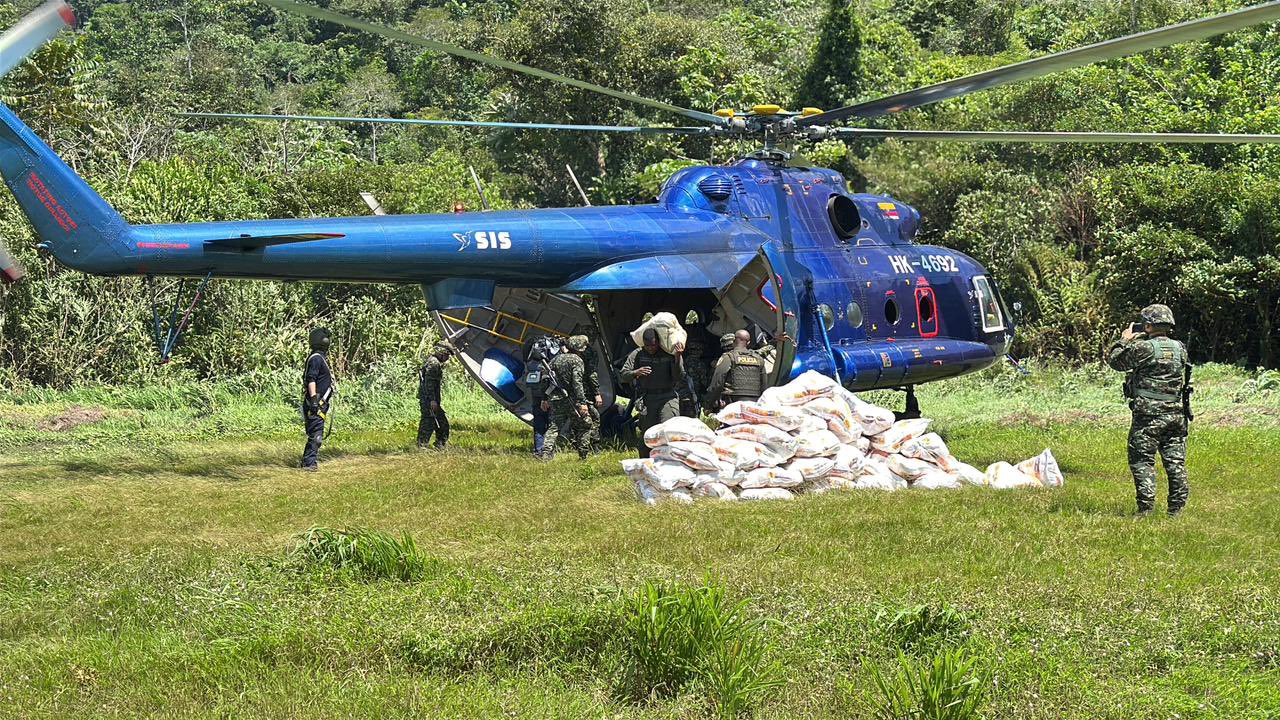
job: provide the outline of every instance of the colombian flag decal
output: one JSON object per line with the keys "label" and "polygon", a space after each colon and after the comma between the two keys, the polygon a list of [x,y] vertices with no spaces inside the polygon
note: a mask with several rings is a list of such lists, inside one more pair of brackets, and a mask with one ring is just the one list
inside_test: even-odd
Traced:
{"label": "colombian flag decal", "polygon": [[893,203],[882,202],[877,205],[887,219],[898,220],[900,216],[895,204]]}

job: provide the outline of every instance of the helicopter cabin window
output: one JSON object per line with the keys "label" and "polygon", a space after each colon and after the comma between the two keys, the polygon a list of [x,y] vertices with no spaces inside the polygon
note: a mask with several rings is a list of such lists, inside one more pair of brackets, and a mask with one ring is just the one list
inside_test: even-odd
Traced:
{"label": "helicopter cabin window", "polygon": [[884,311],[886,322],[891,325],[896,325],[900,318],[900,311],[896,300],[893,296],[889,296],[885,301]]}
{"label": "helicopter cabin window", "polygon": [[857,302],[850,302],[847,307],[846,311],[848,321],[853,328],[861,328],[864,321],[862,310],[860,306]]}
{"label": "helicopter cabin window", "polygon": [[834,312],[831,306],[824,303],[825,304],[819,304],[818,308],[825,330],[829,331],[833,329],[835,322]]}
{"label": "helicopter cabin window", "polygon": [[997,297],[988,278],[984,276],[976,276],[973,280],[975,292],[975,298],[978,303],[980,315],[982,330],[989,333],[1004,330],[1005,326]]}

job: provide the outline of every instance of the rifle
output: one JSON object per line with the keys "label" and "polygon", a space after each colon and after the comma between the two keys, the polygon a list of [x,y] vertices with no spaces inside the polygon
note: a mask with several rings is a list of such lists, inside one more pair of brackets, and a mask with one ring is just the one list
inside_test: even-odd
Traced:
{"label": "rifle", "polygon": [[1189,423],[1193,421],[1194,417],[1191,406],[1191,397],[1194,391],[1191,383],[1192,379],[1192,367],[1189,360],[1184,366],[1184,383],[1181,395],[1184,419]]}

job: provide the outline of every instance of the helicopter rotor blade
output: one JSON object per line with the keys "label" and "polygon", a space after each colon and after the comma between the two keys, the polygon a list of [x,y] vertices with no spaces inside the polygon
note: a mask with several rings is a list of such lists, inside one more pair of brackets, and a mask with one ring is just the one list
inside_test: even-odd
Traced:
{"label": "helicopter rotor blade", "polygon": [[1041,76],[1179,43],[1198,40],[1280,19],[1280,0],[1204,18],[1185,22],[1031,59],[962,77],[797,119],[794,124],[801,127],[826,124],[851,117],[870,118],[903,111],[999,86],[1036,78]]}
{"label": "helicopter rotor blade", "polygon": [[476,52],[457,46],[429,39],[397,29],[357,19],[326,9],[289,0],[260,0],[264,3],[280,10],[368,32],[435,51],[450,54],[484,64],[498,67],[613,97],[622,100],[682,115],[689,118],[717,125],[729,125],[728,119],[711,114],[616,90],[492,56]]}
{"label": "helicopter rotor blade", "polygon": [[1020,131],[952,131],[855,128],[836,128],[829,131],[831,136],[844,139],[863,138],[893,138],[912,141],[1004,142],[1027,143],[1065,143],[1088,144],[1128,143],[1184,144],[1280,144],[1280,135],[1260,134],[1178,133],[1048,132]]}
{"label": "helicopter rotor blade", "polygon": [[27,15],[0,36],[0,78],[6,74],[65,28],[72,27],[75,23],[75,15],[70,6],[62,0],[49,0]]}
{"label": "helicopter rotor blade", "polygon": [[4,243],[0,241],[0,282],[7,284],[15,283],[23,279],[27,274],[25,269],[19,261],[11,255]]}
{"label": "helicopter rotor blade", "polygon": [[713,129],[708,127],[668,127],[593,125],[484,121],[439,120],[406,118],[316,116],[301,115],[226,113],[184,112],[178,116],[194,118],[261,120],[349,123],[360,123],[467,127],[530,130],[553,130],[642,134],[662,134],[695,135],[709,134]]}

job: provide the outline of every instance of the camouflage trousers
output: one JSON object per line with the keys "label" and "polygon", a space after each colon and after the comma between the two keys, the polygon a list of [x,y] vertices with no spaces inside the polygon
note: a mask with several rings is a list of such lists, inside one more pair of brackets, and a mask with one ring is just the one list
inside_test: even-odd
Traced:
{"label": "camouflage trousers", "polygon": [[1185,506],[1189,493],[1185,463],[1186,457],[1187,423],[1182,414],[1163,414],[1159,415],[1134,415],[1128,439],[1128,460],[1135,484],[1138,511],[1148,511],[1154,508],[1156,496],[1156,477],[1155,458],[1157,451],[1162,458],[1168,480],[1168,512],[1178,512]]}
{"label": "camouflage trousers", "polygon": [[586,458],[589,452],[593,436],[597,431],[595,417],[590,411],[584,416],[579,415],[575,406],[568,400],[560,400],[551,402],[550,423],[545,434],[542,456],[545,460],[552,458],[557,450],[571,445],[576,450],[581,458]]}

